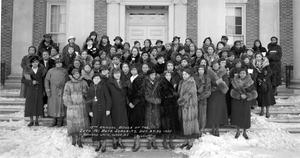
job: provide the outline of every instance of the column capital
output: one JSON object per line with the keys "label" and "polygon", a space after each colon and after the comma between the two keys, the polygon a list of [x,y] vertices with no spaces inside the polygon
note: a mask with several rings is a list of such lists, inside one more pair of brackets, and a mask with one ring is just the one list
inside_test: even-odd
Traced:
{"label": "column capital", "polygon": [[122,0],[107,0],[105,1],[109,4],[117,4],[122,2]]}
{"label": "column capital", "polygon": [[173,0],[173,3],[176,5],[181,5],[179,4],[183,5],[186,5],[187,4],[187,0]]}

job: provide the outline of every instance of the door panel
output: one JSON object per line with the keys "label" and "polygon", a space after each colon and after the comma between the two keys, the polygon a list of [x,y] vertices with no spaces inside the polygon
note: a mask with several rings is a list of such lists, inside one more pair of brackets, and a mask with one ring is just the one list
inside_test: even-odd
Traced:
{"label": "door panel", "polygon": [[155,44],[156,40],[161,40],[165,42],[166,32],[165,26],[147,26],[147,38],[148,38],[152,41],[153,45]]}
{"label": "door panel", "polygon": [[166,34],[166,27],[164,26],[128,26],[128,43],[129,41],[132,46],[134,42],[134,41],[138,41],[142,44],[140,45],[143,46],[143,43],[145,39],[149,39],[152,41],[153,45],[155,44],[156,40],[160,39],[161,40],[165,42]]}

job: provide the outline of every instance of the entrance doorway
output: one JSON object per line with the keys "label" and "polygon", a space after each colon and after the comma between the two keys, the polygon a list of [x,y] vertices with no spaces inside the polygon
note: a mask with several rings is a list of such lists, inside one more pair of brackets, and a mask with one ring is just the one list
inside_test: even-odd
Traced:
{"label": "entrance doorway", "polygon": [[167,7],[163,6],[136,6],[132,7],[128,6],[127,9],[126,22],[127,26],[126,30],[126,41],[130,42],[131,45],[135,42],[133,41],[138,41],[141,43],[141,47],[143,47],[143,43],[145,39],[149,39],[152,41],[152,45],[155,45],[156,40],[161,40],[165,42],[166,42],[168,36],[167,32],[168,20],[168,12]]}

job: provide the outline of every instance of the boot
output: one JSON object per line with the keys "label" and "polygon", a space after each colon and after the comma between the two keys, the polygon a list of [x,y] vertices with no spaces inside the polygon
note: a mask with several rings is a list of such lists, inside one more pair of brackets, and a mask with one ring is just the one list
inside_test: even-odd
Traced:
{"label": "boot", "polygon": [[72,145],[75,146],[76,144],[76,138],[73,134],[72,139]]}
{"label": "boot", "polygon": [[169,143],[170,149],[174,150],[175,148],[175,146],[172,139],[170,139]]}
{"label": "boot", "polygon": [[63,118],[62,117],[58,117],[57,120],[57,127],[62,127],[63,123]]}
{"label": "boot", "polygon": [[164,135],[163,136],[163,140],[162,144],[164,149],[167,150],[168,148],[168,146],[166,140],[167,138],[166,137],[168,136]]}
{"label": "boot", "polygon": [[57,124],[57,118],[55,116],[52,121],[52,125],[51,123],[50,127],[55,127]]}
{"label": "boot", "polygon": [[158,148],[156,144],[156,136],[153,136],[152,141],[152,145],[153,149],[157,150]]}
{"label": "boot", "polygon": [[83,148],[81,137],[82,136],[78,136],[77,145],[78,143],[79,148]]}
{"label": "boot", "polygon": [[152,141],[151,138],[148,138],[148,140],[147,149],[150,150],[151,149],[151,145]]}
{"label": "boot", "polygon": [[140,147],[140,142],[139,137],[138,135],[135,141],[134,147],[132,151],[135,152],[137,152],[138,151]]}

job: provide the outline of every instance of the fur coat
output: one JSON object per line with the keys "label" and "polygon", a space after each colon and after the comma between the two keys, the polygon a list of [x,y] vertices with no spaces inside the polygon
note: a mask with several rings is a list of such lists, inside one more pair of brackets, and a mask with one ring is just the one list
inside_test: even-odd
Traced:
{"label": "fur coat", "polygon": [[178,89],[179,97],[178,101],[177,101],[180,108],[179,113],[179,118],[180,118],[182,122],[184,136],[185,135],[199,134],[198,111],[198,104],[197,93],[196,82],[193,77],[188,78],[190,79],[180,81]]}
{"label": "fur coat", "polygon": [[222,67],[218,70],[216,71],[212,70],[209,66],[207,70],[208,71],[208,75],[211,80],[211,82],[217,85],[216,90],[220,90],[223,94],[226,94],[228,90],[228,86],[224,80],[221,78],[225,75],[227,75],[226,69]]}

